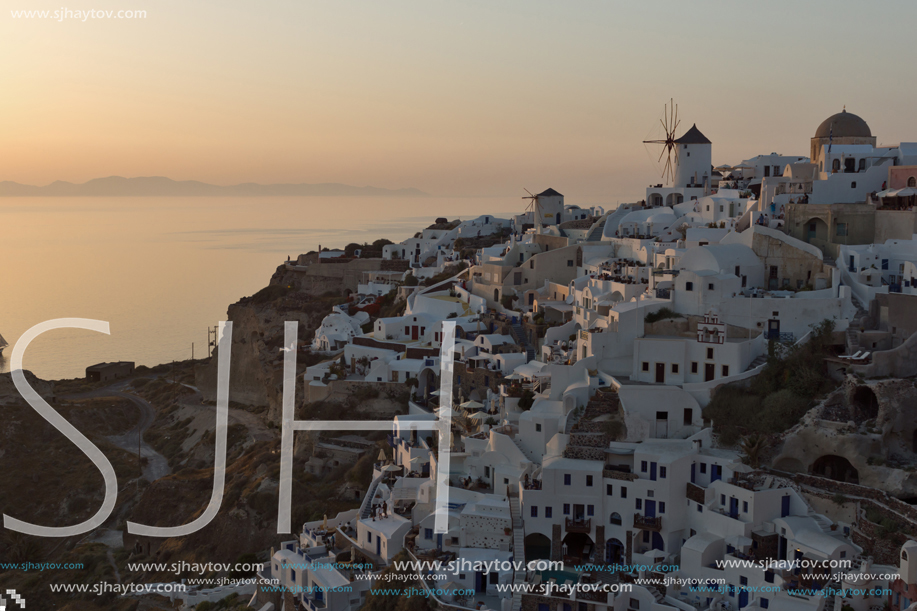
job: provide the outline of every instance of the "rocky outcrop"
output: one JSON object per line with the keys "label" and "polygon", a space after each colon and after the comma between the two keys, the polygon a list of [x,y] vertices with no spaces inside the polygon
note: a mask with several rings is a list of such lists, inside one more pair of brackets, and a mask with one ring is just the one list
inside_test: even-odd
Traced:
{"label": "rocky outcrop", "polygon": [[[0,374],[0,406],[18,404],[25,401],[24,400],[14,384],[11,373]],[[41,396],[46,400],[51,400],[53,397],[53,392],[52,385],[48,382],[40,379],[30,371],[24,370],[25,377],[30,386]]]}
{"label": "rocky outcrop", "polygon": [[[285,295],[276,301],[258,304],[255,299],[248,298],[230,306],[228,310],[228,319],[233,322],[230,373],[230,401],[241,404],[268,408],[267,419],[279,423],[282,410],[282,392],[284,321],[295,321],[299,323],[299,344],[308,343],[326,311],[306,311],[301,307],[290,307],[295,298],[290,295]],[[218,350],[228,347],[222,343],[215,351],[209,362],[198,367],[195,372],[195,382],[205,400],[215,402],[218,368]]]}
{"label": "rocky outcrop", "polygon": [[853,376],[847,376],[844,385],[807,413],[800,423],[786,434],[782,445],[773,461],[773,467],[784,471],[807,473],[876,488],[903,499],[917,496],[917,427],[917,390],[912,380],[898,379],[875,381],[863,381]]}
{"label": "rocky outcrop", "polygon": [[295,264],[286,264],[279,266],[271,279],[271,285],[288,287],[305,294],[317,296],[328,293],[345,294],[356,292],[365,272],[386,271],[403,272],[409,269],[410,262],[404,259],[390,260],[378,258],[354,259],[343,258],[318,260],[317,256],[301,255]]}

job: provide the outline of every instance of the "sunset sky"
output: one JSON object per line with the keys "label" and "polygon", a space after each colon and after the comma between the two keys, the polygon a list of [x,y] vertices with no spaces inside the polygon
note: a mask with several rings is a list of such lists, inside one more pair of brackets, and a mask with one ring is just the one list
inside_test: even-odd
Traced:
{"label": "sunset sky", "polygon": [[653,133],[665,102],[675,97],[684,132],[694,122],[714,142],[714,163],[734,163],[758,153],[808,154],[808,140],[822,120],[845,106],[868,121],[880,144],[917,140],[914,30],[917,2],[662,2],[449,0],[364,2],[300,0],[287,2],[196,2],[164,0],[86,0],[70,9],[147,10],[146,20],[92,19],[88,21],[13,18],[9,10],[60,9],[65,3],[8,0],[0,17],[0,179],[40,185],[59,179],[77,182],[108,175],[158,175],[224,184],[243,182],[338,182],[386,187],[415,187],[436,195],[499,195],[552,186],[574,199],[593,202],[640,195],[659,176],[641,141]]}

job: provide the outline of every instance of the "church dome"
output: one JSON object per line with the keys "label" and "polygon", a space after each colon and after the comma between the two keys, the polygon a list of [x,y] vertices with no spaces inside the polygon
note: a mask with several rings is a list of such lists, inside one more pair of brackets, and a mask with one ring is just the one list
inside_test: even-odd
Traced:
{"label": "church dome", "polygon": [[868,125],[863,119],[856,115],[843,111],[825,119],[819,126],[815,134],[814,138],[829,138],[829,136],[835,138],[848,137],[867,138],[872,137],[871,131]]}

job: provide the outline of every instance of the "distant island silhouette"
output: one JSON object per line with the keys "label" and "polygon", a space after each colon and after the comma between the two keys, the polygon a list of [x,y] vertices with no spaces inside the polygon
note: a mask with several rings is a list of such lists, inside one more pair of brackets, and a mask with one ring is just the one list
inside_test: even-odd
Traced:
{"label": "distant island silhouette", "polygon": [[0,197],[44,196],[49,197],[95,196],[304,196],[396,196],[407,197],[428,196],[423,192],[415,188],[389,189],[370,186],[359,187],[337,183],[300,184],[269,184],[245,183],[228,186],[215,185],[196,181],[176,181],[166,177],[138,177],[130,178],[112,176],[90,180],[81,184],[59,181],[43,186],[27,185],[9,181],[0,182]]}

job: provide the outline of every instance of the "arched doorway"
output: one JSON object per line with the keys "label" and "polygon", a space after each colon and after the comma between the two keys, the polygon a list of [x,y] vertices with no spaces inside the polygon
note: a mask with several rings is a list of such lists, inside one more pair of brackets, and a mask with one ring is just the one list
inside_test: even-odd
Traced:
{"label": "arched doorway", "polygon": [[524,548],[526,561],[543,559],[550,560],[551,552],[551,540],[546,536],[539,533],[533,533],[525,536],[524,541]]}
{"label": "arched doorway", "polygon": [[623,564],[625,559],[624,554],[625,548],[622,542],[617,539],[613,538],[606,541],[606,563],[611,564]]}
{"label": "arched doorway", "polygon": [[562,549],[563,556],[565,562],[575,564],[581,562],[589,562],[594,550],[594,542],[588,534],[582,533],[569,533],[563,538]]}
{"label": "arched doorway", "polygon": [[814,240],[827,241],[829,237],[828,224],[822,219],[814,216],[804,223],[804,232],[805,240],[810,243]]}
{"label": "arched doorway", "polygon": [[834,455],[825,455],[818,458],[813,464],[811,470],[812,474],[828,478],[837,481],[856,484],[858,483],[858,471],[845,457]]}
{"label": "arched doorway", "polygon": [[871,388],[867,386],[859,386],[855,388],[852,398],[852,405],[854,420],[860,422],[878,418],[878,400],[875,394]]}
{"label": "arched doorway", "polygon": [[437,387],[437,379],[436,372],[431,368],[427,367],[422,370],[418,376],[418,385],[416,393],[421,398],[426,399],[431,396]]}

